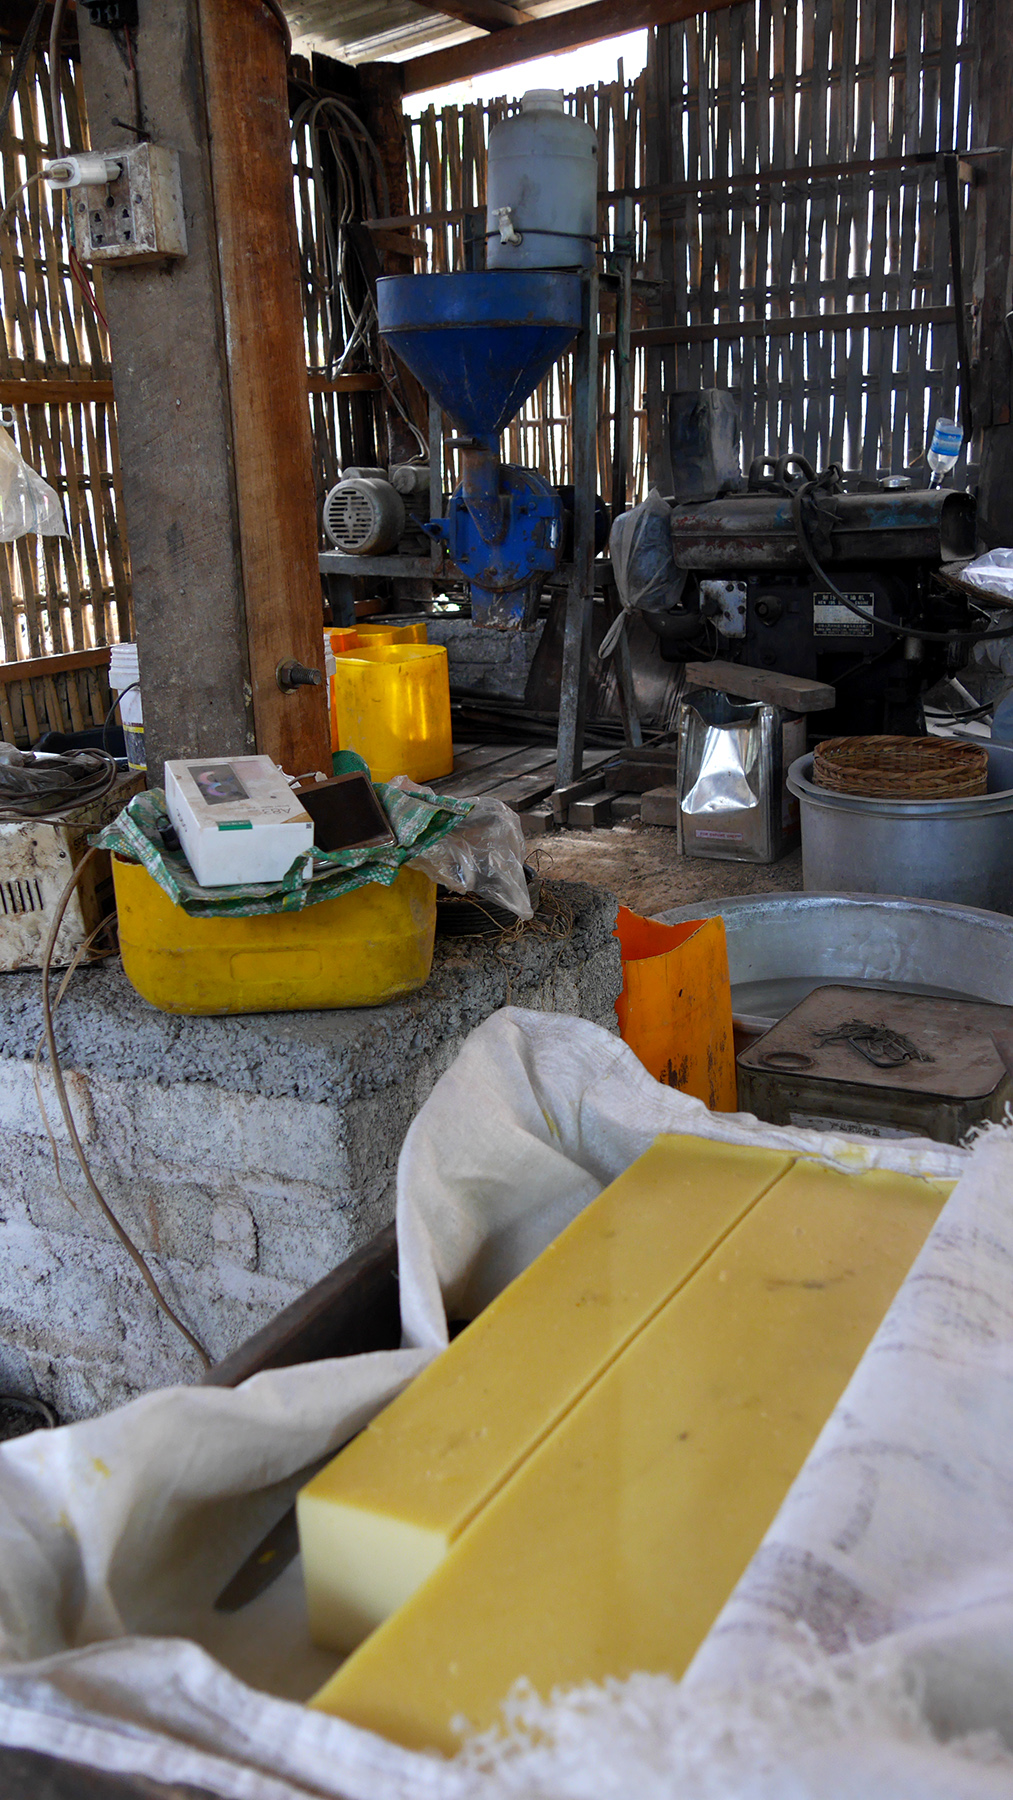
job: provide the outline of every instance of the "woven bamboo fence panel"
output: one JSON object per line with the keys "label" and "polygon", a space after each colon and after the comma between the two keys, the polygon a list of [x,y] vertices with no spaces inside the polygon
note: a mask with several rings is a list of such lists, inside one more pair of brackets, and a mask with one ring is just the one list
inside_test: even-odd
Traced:
{"label": "woven bamboo fence panel", "polygon": [[[62,500],[69,538],[21,539],[0,547],[0,661],[8,663],[89,650],[131,637],[132,620],[128,554],[122,531],[118,455],[107,336],[94,308],[72,278],[65,201],[37,182],[19,200],[12,221],[0,236],[0,269],[4,330],[0,346],[0,399],[13,437],[26,460],[46,478]],[[45,68],[30,63],[16,96],[2,150],[2,179],[5,198],[54,151]],[[91,682],[77,670],[61,670],[61,690],[76,686],[74,699],[59,710],[63,730],[75,727],[77,714],[88,723],[101,706],[106,676],[99,657]],[[75,65],[65,58],[60,67],[64,142],[82,143],[81,107]],[[1,49],[0,87],[6,87],[14,52]],[[26,731],[25,708],[14,695],[22,742]],[[54,723],[52,695],[41,726]],[[101,307],[101,280],[95,278],[96,303]],[[1,713],[11,700],[9,688],[0,702]],[[37,710],[29,694],[27,714]]]}
{"label": "woven bamboo fence panel", "polygon": [[920,467],[937,412],[959,416],[948,213],[938,152],[966,150],[971,143],[973,0],[753,0],[662,29],[653,38],[648,69],[647,180],[650,188],[652,269],[662,284],[653,312],[648,382],[652,472],[663,485],[668,477],[665,402],[672,391],[718,386],[741,394],[744,458],[797,451],[818,466],[832,460],[871,476]]}
{"label": "woven bamboo fence panel", "polygon": [[[501,99],[423,111],[416,119],[406,119],[406,145],[413,216],[427,249],[417,262],[419,271],[448,272],[469,267],[469,243],[485,232],[486,171],[488,131],[498,119],[517,109],[518,102]],[[646,75],[626,83],[621,68],[616,82],[581,89],[565,98],[568,109],[594,126],[598,136],[599,230],[607,243],[613,233],[616,202],[624,188],[640,189],[648,166],[643,132],[646,109]],[[572,356],[562,357],[503,434],[503,453],[510,461],[538,469],[552,484],[567,484],[571,480],[569,426],[571,411]],[[614,355],[608,336],[614,325],[614,302],[604,293],[601,326],[604,338],[599,367],[599,488],[605,495],[611,494],[614,404]],[[644,497],[647,475],[647,437],[644,395],[645,357],[641,349],[635,354],[630,498]],[[646,254],[646,211],[639,198],[633,197],[631,226],[637,235],[637,262],[641,273]]]}

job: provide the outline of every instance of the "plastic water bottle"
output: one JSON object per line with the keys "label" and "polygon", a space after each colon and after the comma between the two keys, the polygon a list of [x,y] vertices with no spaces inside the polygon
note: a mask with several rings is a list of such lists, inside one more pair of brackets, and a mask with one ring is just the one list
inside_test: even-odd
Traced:
{"label": "plastic water bottle", "polygon": [[957,422],[951,418],[937,417],[932,438],[927,454],[927,461],[932,473],[929,485],[933,488],[940,487],[943,475],[954,467],[959,457],[963,442],[963,433]]}

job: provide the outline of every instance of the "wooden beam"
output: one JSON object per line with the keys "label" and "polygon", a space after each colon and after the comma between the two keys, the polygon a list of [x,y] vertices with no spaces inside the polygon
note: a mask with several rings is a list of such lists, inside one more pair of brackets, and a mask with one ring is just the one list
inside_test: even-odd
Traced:
{"label": "wooden beam", "polygon": [[[808,314],[791,314],[756,319],[722,320],[697,325],[649,327],[633,331],[631,335],[633,347],[652,347],[680,343],[706,343],[718,340],[783,336],[809,332],[843,332],[858,330],[953,324],[953,307],[940,306],[902,309]],[[604,334],[599,342],[610,348],[615,340]]]}
{"label": "wooden beam", "polygon": [[286,56],[276,21],[266,7],[198,0],[213,196],[226,335],[226,353],[249,662],[257,747],[291,774],[330,769],[330,731],[326,682],[283,693],[276,678],[279,665],[289,660],[323,671],[322,598],[317,560],[318,534],[296,219],[292,178]]}
{"label": "wooden beam", "polygon": [[596,0],[568,11],[394,65],[401,73],[404,93],[420,92],[539,57],[601,41],[645,27],[681,22],[707,12],[727,9],[741,0],[629,0],[620,8],[611,0]]}
{"label": "wooden beam", "polygon": [[[89,379],[16,379],[0,379],[0,405],[24,405],[79,402],[88,403],[111,402],[114,398],[113,380]],[[368,372],[327,375],[312,372],[308,373],[308,391],[312,393],[353,393],[377,391],[383,386],[379,375]]]}
{"label": "wooden beam", "polygon": [[84,669],[109,667],[111,652],[107,646],[93,649],[7,663],[0,663],[0,685],[5,685],[27,679],[49,677],[59,673]]}
{"label": "wooden beam", "polygon": [[0,406],[63,403],[90,403],[111,402],[114,397],[113,380],[90,379],[79,381],[68,379],[0,379]]}
{"label": "wooden beam", "polygon": [[426,10],[455,19],[484,31],[495,32],[514,27],[533,18],[532,14],[519,6],[504,4],[504,0],[424,0]]}
{"label": "wooden beam", "polygon": [[[125,520],[129,544],[150,782],[160,784],[164,758],[240,754],[256,747],[249,700],[245,608],[237,526],[225,339],[196,0],[181,0],[171,7],[147,7],[136,49],[145,125],[155,140],[179,151],[189,254],[169,264],[105,270],[103,288],[110,329]],[[82,68],[91,142],[110,148],[132,137],[112,121],[132,118],[127,70],[113,33],[92,25],[84,8],[79,17]]]}

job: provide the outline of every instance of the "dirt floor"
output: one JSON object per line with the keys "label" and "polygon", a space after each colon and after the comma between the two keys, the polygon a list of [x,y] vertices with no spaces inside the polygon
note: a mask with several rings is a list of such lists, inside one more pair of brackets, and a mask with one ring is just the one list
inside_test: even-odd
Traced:
{"label": "dirt floor", "polygon": [[802,891],[802,865],[800,848],[773,865],[682,857],[678,852],[676,831],[633,822],[593,831],[559,831],[528,841],[528,858],[543,876],[583,881],[611,889],[629,908],[648,917],[673,907],[742,894]]}

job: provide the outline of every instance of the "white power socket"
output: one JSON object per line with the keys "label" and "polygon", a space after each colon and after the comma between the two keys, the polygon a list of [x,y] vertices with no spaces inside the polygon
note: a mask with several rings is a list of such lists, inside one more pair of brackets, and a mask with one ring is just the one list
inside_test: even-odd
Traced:
{"label": "white power socket", "polygon": [[106,158],[120,165],[119,177],[100,185],[78,187],[73,202],[78,253],[83,261],[113,263],[122,266],[185,256],[187,248],[178,152],[145,142],[132,147],[107,151]]}

